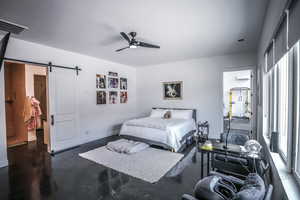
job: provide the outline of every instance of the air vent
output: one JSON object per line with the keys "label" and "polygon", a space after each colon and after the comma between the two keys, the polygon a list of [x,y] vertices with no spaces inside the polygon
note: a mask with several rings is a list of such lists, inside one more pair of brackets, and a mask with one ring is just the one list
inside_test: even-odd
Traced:
{"label": "air vent", "polygon": [[0,30],[7,32],[9,32],[15,34],[19,34],[23,31],[28,29],[28,27],[27,27],[13,23],[2,19],[0,19]]}

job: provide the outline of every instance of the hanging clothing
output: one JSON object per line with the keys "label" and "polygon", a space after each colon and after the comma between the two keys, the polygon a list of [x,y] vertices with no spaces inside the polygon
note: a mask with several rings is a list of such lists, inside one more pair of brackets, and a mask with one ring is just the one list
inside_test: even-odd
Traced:
{"label": "hanging clothing", "polygon": [[23,115],[25,124],[28,130],[31,131],[41,127],[41,117],[42,111],[41,113],[40,103],[36,98],[32,97],[26,97],[24,107]]}

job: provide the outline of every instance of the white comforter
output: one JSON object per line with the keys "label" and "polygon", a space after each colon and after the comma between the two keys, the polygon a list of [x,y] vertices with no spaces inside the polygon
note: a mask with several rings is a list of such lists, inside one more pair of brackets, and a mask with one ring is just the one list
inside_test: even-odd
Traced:
{"label": "white comforter", "polygon": [[186,122],[186,120],[184,119],[167,119],[157,118],[147,117],[149,118],[144,118],[136,119],[125,122],[127,126],[134,126],[150,128],[162,130],[166,131],[166,130],[172,126],[180,125],[181,124]]}
{"label": "white comforter", "polygon": [[119,135],[127,135],[162,143],[167,145],[171,147],[176,151],[181,147],[180,141],[185,135],[191,131],[196,129],[195,121],[192,119],[187,120],[185,119],[167,119],[147,117],[148,118],[143,118],[131,120],[128,121],[123,124]]}

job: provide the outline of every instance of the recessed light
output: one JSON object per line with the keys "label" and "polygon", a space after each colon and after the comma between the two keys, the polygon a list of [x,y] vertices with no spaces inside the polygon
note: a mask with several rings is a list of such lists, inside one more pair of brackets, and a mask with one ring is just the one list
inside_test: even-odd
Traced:
{"label": "recessed light", "polygon": [[242,38],[237,41],[239,42],[244,42],[245,40],[246,39]]}

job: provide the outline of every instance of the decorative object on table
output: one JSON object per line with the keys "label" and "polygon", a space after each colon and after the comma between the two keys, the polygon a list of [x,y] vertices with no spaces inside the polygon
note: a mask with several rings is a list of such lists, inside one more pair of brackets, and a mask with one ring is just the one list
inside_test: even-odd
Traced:
{"label": "decorative object on table", "polygon": [[118,88],[118,78],[114,78],[108,77],[108,88]]}
{"label": "decorative object on table", "polygon": [[120,103],[127,103],[128,99],[128,95],[127,91],[121,91],[120,94]]}
{"label": "decorative object on table", "polygon": [[182,99],[182,94],[183,82],[181,81],[176,81],[172,82],[164,82],[163,85],[163,96],[165,100],[171,100]]}
{"label": "decorative object on table", "polygon": [[212,142],[209,140],[207,140],[201,147],[201,149],[206,150],[212,150],[213,148]]}
{"label": "decorative object on table", "polygon": [[97,93],[97,98],[96,99],[97,105],[102,104],[106,104],[106,91],[97,91],[96,95]]}
{"label": "decorative object on table", "polygon": [[96,75],[96,88],[99,89],[105,89],[106,87],[106,77],[105,75],[97,74]]}
{"label": "decorative object on table", "polygon": [[118,94],[118,92],[116,91],[110,91],[109,94],[109,103],[112,104],[117,104]]}
{"label": "decorative object on table", "polygon": [[117,72],[113,72],[109,71],[108,74],[109,76],[118,77],[118,73]]}
{"label": "decorative object on table", "polygon": [[254,140],[248,140],[245,144],[244,146],[246,150],[247,154],[248,157],[255,158],[259,157],[260,152],[262,148],[262,147],[258,141]]}
{"label": "decorative object on table", "polygon": [[127,90],[127,78],[120,78],[120,90]]}
{"label": "decorative object on table", "polygon": [[206,142],[204,141],[208,140],[209,132],[209,125],[208,121],[202,121],[204,122],[199,121],[197,125],[198,129],[198,134],[196,139],[197,143],[198,141],[201,142]]}

